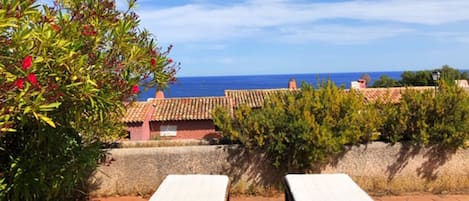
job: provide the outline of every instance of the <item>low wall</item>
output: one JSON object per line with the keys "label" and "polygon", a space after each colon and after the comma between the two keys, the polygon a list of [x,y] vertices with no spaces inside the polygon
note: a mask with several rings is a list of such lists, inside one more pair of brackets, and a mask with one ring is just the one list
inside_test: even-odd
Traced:
{"label": "low wall", "polygon": [[[216,145],[209,146],[169,147],[112,149],[108,158],[108,162],[100,166],[93,179],[95,187],[91,194],[100,196],[113,195],[144,195],[153,193],[168,174],[220,174],[229,175],[231,182],[231,190],[239,192],[251,192],[271,188],[281,188],[284,174],[271,166],[269,161],[260,154],[249,153],[238,145]],[[469,192],[469,150],[459,150],[451,152],[443,152],[435,148],[416,149],[400,144],[392,146],[381,142],[376,142],[371,144],[351,147],[331,162],[315,172],[330,173],[345,173],[350,175],[363,189],[372,194],[414,192],[420,192],[427,191],[439,193],[450,192]]]}

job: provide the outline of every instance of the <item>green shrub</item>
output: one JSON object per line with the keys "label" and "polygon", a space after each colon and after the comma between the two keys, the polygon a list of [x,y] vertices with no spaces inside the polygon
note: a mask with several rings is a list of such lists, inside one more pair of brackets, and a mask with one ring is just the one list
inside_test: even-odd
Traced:
{"label": "green shrub", "polygon": [[98,161],[97,159],[102,153],[98,142],[83,144],[79,135],[73,129],[59,128],[53,129],[45,127],[40,128],[24,127],[15,134],[1,138],[0,145],[11,153],[0,152],[1,166],[4,181],[3,195],[0,195],[1,200],[67,200],[86,199],[87,186],[89,176],[97,165]]}
{"label": "green shrub", "polygon": [[469,95],[464,89],[454,86],[447,86],[445,82],[441,82],[439,90],[435,92],[434,90],[418,91],[410,89],[406,90],[402,97],[400,104],[383,107],[383,113],[386,118],[385,122],[380,130],[384,139],[394,143],[400,141],[409,141],[418,146],[425,145],[437,145],[448,148],[455,148],[464,147],[465,142],[469,140]]}
{"label": "green shrub", "polygon": [[345,146],[362,142],[368,142],[371,138],[373,133],[380,124],[380,117],[375,107],[364,103],[364,98],[355,91],[348,91],[337,87],[332,82],[322,83],[318,90],[304,82],[300,91],[280,92],[276,95],[268,98],[261,109],[253,109],[245,105],[235,109],[232,116],[227,110],[217,109],[214,114],[215,124],[227,135],[233,140],[237,140],[249,148],[263,151],[271,157],[274,166],[295,170],[304,170],[316,164],[327,161],[330,157],[343,151]]}

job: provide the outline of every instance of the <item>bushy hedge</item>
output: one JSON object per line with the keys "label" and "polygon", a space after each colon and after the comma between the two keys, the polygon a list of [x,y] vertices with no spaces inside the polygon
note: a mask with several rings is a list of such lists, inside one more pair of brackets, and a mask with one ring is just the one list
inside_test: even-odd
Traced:
{"label": "bushy hedge", "polygon": [[442,81],[437,91],[430,89],[423,91],[419,91],[408,89],[404,92],[401,100],[399,104],[391,105],[392,104],[383,105],[383,115],[385,122],[379,131],[382,133],[383,138],[393,143],[400,141],[409,141],[415,145],[419,146],[436,145],[448,148],[457,148],[464,147],[469,138],[469,94],[465,89],[454,86],[448,86]]}
{"label": "bushy hedge", "polygon": [[261,108],[255,109],[243,105],[235,109],[232,115],[226,110],[218,109],[214,114],[214,122],[228,137],[241,143],[249,148],[263,151],[271,157],[274,165],[291,170],[305,170],[316,164],[324,162],[344,150],[345,146],[360,143],[366,143],[372,140],[380,139],[393,143],[404,141],[408,141],[417,146],[436,145],[447,148],[456,149],[465,146],[469,139],[469,95],[465,89],[447,85],[442,81],[438,91],[430,89],[423,91],[408,89],[402,92],[402,100],[398,103],[391,102],[385,95],[382,100],[375,102],[366,102],[363,96],[356,90],[347,91],[329,82],[316,89],[307,84],[303,84],[301,90],[295,91],[283,91],[267,99],[265,103]]}
{"label": "bushy hedge", "polygon": [[274,166],[294,170],[301,170],[311,167],[314,163],[327,161],[331,155],[341,152],[346,144],[355,144],[369,141],[376,128],[380,123],[377,110],[371,105],[365,104],[361,95],[354,91],[346,91],[330,82],[323,83],[318,90],[307,84],[302,84],[301,91],[284,91],[269,98],[261,109],[252,109],[244,104],[235,110],[233,117],[225,110],[218,109],[214,114],[214,120],[216,125],[233,140],[238,140],[249,148],[259,149],[271,156]]}

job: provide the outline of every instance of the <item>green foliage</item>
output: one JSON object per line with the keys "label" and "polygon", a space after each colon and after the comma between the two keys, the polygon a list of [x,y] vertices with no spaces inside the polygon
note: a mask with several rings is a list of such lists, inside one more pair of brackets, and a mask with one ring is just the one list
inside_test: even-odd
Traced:
{"label": "green foliage", "polygon": [[85,199],[86,197],[88,179],[92,171],[97,165],[97,159],[102,153],[99,143],[92,143],[82,144],[81,139],[75,130],[61,127],[55,129],[51,127],[42,127],[38,128],[24,127],[17,132],[22,134],[7,135],[1,139],[0,145],[10,152],[0,152],[0,167],[3,171],[2,192],[0,195],[1,200],[68,200]]}
{"label": "green foliage", "polygon": [[434,84],[433,80],[432,79],[431,71],[426,70],[424,71],[418,71],[414,72],[410,71],[404,71],[401,75],[401,81],[400,81],[402,86],[433,86]]}
{"label": "green foliage", "polygon": [[396,80],[389,77],[385,75],[381,76],[379,80],[377,80],[373,83],[373,87],[389,87],[410,86],[431,86],[435,85],[435,84],[432,78],[432,71],[439,71],[441,74],[440,80],[442,80],[448,85],[454,85],[456,80],[469,80],[469,74],[466,72],[462,72],[447,65],[445,65],[440,68],[432,70],[414,71],[416,72],[410,71],[404,71],[401,75],[401,80]]}
{"label": "green foliage", "polygon": [[96,160],[99,152],[96,143],[103,140],[113,140],[125,133],[120,118],[124,110],[123,103],[135,99],[140,87],[155,87],[164,88],[168,82],[172,80],[179,65],[167,57],[172,47],[165,49],[158,48],[149,32],[138,28],[139,22],[137,15],[132,11],[135,1],[129,0],[129,9],[125,11],[118,11],[113,0],[57,0],[52,7],[37,5],[34,0],[1,0],[0,5],[0,191],[0,200],[68,200],[85,181],[87,171],[96,166]]}
{"label": "green foliage", "polygon": [[467,72],[462,72],[447,65],[445,65],[440,68],[432,70],[416,71],[417,72],[405,71],[401,76],[402,80],[400,81],[403,86],[431,86],[435,85],[435,84],[432,78],[432,72],[437,70],[441,75],[440,80],[443,80],[446,84],[450,85],[454,85],[455,80],[468,80],[469,78]]}
{"label": "green foliage", "polygon": [[235,109],[232,117],[227,110],[219,109],[214,112],[214,122],[220,129],[233,140],[237,140],[249,148],[262,150],[270,156],[275,166],[289,169],[302,170],[326,161],[333,155],[342,152],[345,144],[355,144],[369,141],[380,122],[379,114],[374,106],[365,104],[362,96],[354,91],[346,91],[329,82],[322,84],[318,90],[307,84],[302,85],[301,91],[297,91],[281,93],[271,97],[267,100],[261,109],[252,109],[245,105]]}
{"label": "green foliage", "polygon": [[386,75],[381,75],[379,79],[374,82],[372,87],[377,88],[397,87],[401,86],[400,85],[399,81],[393,79]]}
{"label": "green foliage", "polygon": [[351,145],[375,140],[376,134],[380,133],[380,138],[392,143],[403,141],[409,141],[417,146],[435,145],[448,149],[455,149],[466,146],[469,139],[469,95],[467,90],[446,84],[442,79],[438,91],[431,89],[425,91],[407,90],[403,93],[401,102],[396,104],[388,100],[386,96],[374,103],[365,103],[364,98],[355,91],[346,91],[333,85],[330,81],[316,89],[304,83],[300,91],[284,91],[268,98],[262,108],[254,109],[244,104],[231,112],[220,108],[214,112],[214,122],[217,127],[232,140],[238,141],[249,149],[259,150],[267,154],[272,160],[274,166],[296,171],[308,169],[317,164],[328,161],[330,157],[343,151],[345,145]]}
{"label": "green foliage", "polygon": [[440,68],[435,70],[441,72],[441,77],[440,79],[444,81],[447,85],[453,85],[455,84],[455,80],[469,80],[469,74],[466,72],[462,72],[447,65],[445,65]]}
{"label": "green foliage", "polygon": [[380,130],[384,139],[394,143],[403,140],[410,141],[417,146],[436,145],[448,148],[457,148],[465,146],[465,142],[469,140],[469,95],[465,90],[454,86],[449,86],[442,81],[440,87],[436,93],[432,90],[421,92],[409,89],[405,92],[399,105],[388,105],[384,106],[382,112],[386,118],[383,126]]}

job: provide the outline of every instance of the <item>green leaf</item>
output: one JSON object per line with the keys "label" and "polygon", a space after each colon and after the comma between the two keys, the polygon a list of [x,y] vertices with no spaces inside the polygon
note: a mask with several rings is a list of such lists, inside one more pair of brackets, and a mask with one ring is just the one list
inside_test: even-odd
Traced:
{"label": "green leaf", "polygon": [[69,88],[82,85],[84,83],[80,82],[75,82],[77,83],[73,83],[65,86],[67,87],[65,88]]}
{"label": "green leaf", "polygon": [[30,112],[31,110],[31,106],[26,106],[24,110],[23,114],[26,114]]}
{"label": "green leaf", "polygon": [[3,132],[15,132],[18,130],[11,128],[1,128],[0,131]]}
{"label": "green leaf", "polygon": [[53,102],[55,103],[46,104],[48,105],[43,105],[39,106],[41,112],[42,111],[52,111],[60,106],[62,104],[59,102]]}
{"label": "green leaf", "polygon": [[34,113],[33,111],[33,113],[36,118],[41,120],[50,125],[51,127],[56,128],[56,126],[54,122],[53,123],[52,119],[46,116],[39,113]]}
{"label": "green leaf", "polygon": [[97,87],[97,84],[88,77],[89,78],[85,81],[88,83],[94,86],[95,87]]}

